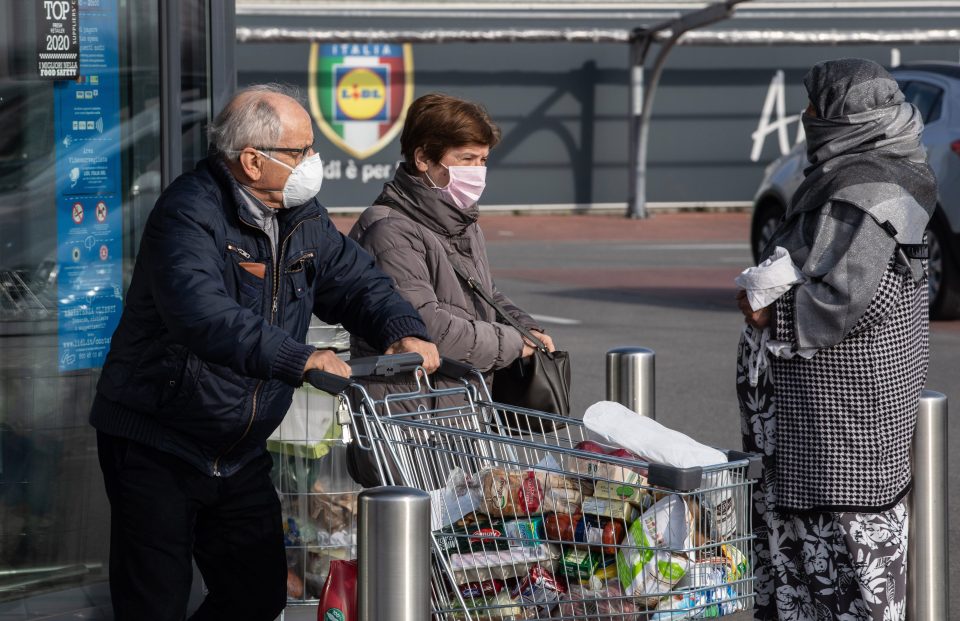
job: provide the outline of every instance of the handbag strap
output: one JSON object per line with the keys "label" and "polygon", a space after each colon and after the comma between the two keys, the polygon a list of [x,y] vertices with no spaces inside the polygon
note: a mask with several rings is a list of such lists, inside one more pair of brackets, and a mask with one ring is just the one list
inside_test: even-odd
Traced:
{"label": "handbag strap", "polygon": [[485,291],[476,280],[468,274],[461,264],[458,257],[452,252],[448,250],[448,258],[455,272],[459,278],[467,284],[467,286],[489,305],[494,308],[498,315],[504,319],[509,325],[516,329],[526,338],[532,343],[536,344],[537,349],[543,353],[548,355],[549,351],[544,342],[538,338],[527,328],[522,325],[512,316]]}

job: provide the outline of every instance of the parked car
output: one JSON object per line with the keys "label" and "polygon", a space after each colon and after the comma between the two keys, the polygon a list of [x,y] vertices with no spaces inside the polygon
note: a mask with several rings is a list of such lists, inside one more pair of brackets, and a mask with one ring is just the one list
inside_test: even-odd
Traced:
{"label": "parked car", "polygon": [[[925,125],[922,141],[938,181],[939,195],[938,205],[928,227],[930,307],[932,317],[942,319],[960,317],[960,63],[944,62],[901,65],[891,71],[909,101],[919,109]],[[801,142],[788,153],[769,165],[755,198],[751,229],[751,246],[756,260],[777,227],[793,194],[803,179],[803,170],[807,164],[805,143]]]}

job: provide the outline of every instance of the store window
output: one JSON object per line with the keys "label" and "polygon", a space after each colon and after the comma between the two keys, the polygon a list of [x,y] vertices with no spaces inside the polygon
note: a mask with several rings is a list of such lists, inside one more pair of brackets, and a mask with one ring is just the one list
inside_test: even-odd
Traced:
{"label": "store window", "polygon": [[[81,601],[92,585],[105,585],[108,570],[109,512],[97,459],[95,433],[86,422],[101,364],[120,313],[140,233],[148,213],[161,190],[160,155],[161,146],[158,0],[81,0],[77,2],[8,2],[0,4],[0,193],[0,569],[0,618],[32,618],[41,612],[43,597],[69,589],[79,600],[61,604],[76,610],[107,604],[109,600]],[[79,51],[78,76],[65,79],[41,77],[41,48],[59,26],[45,23],[44,8],[64,21],[68,37],[75,10]]]}

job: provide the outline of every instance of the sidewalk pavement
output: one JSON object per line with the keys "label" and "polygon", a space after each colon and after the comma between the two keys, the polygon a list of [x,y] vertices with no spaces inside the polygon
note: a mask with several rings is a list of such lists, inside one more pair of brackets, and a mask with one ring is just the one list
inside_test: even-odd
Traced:
{"label": "sidewalk pavement", "polygon": [[[655,213],[645,220],[632,220],[619,215],[606,214],[586,215],[555,215],[525,214],[519,215],[481,214],[480,222],[488,242],[505,241],[556,241],[560,242],[589,241],[632,241],[737,242],[748,243],[750,214],[742,212],[701,212]],[[357,216],[333,216],[333,221],[341,232],[348,233]]]}

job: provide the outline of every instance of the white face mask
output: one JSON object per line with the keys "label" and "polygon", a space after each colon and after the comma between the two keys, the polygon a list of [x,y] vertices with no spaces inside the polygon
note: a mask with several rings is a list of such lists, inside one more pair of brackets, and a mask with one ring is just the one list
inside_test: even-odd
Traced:
{"label": "white face mask", "polygon": [[434,188],[438,189],[455,205],[461,209],[469,208],[478,201],[485,187],[486,166],[447,166],[440,164],[449,171],[449,183],[444,187],[438,187],[427,174],[427,179],[432,183]]}
{"label": "white face mask", "polygon": [[291,173],[287,179],[282,190],[283,200],[283,207],[288,208],[302,205],[312,199],[320,190],[323,179],[323,164],[319,154],[315,153],[303,159],[296,167],[292,167],[285,163],[265,153],[258,151],[261,155],[289,169]]}

